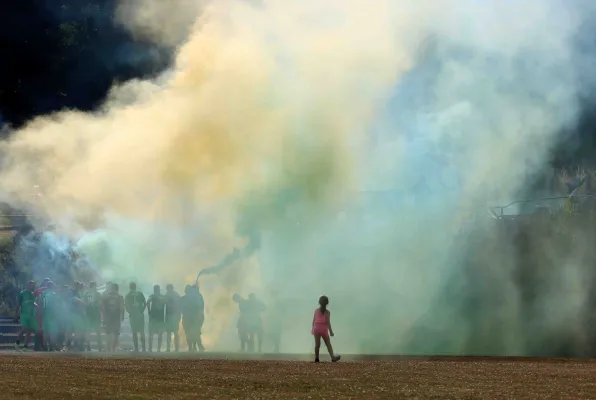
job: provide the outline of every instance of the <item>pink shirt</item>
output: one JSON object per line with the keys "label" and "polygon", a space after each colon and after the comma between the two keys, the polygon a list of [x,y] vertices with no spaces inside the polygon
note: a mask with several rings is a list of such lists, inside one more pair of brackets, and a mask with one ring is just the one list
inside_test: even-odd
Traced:
{"label": "pink shirt", "polygon": [[327,336],[329,331],[329,320],[328,316],[320,311],[320,309],[316,309],[314,313],[314,322],[312,330],[312,333],[316,335]]}

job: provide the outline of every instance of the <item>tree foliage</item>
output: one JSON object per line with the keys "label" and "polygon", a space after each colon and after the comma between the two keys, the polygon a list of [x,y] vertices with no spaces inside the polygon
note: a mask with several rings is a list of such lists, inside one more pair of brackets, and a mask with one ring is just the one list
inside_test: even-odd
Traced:
{"label": "tree foliage", "polygon": [[59,1],[20,0],[5,2],[0,13],[0,48],[2,52],[2,61],[0,65],[0,115],[16,127],[36,116],[68,108],[87,110],[95,108],[102,100],[114,82],[158,73],[169,64],[172,49],[159,48],[152,44],[135,41],[127,30],[113,21],[117,0],[63,0]]}

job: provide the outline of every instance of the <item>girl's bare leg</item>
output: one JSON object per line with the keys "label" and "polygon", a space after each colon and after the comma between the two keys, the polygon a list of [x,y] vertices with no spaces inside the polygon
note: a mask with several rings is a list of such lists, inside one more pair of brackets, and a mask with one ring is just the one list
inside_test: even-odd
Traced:
{"label": "girl's bare leg", "polygon": [[328,336],[324,336],[326,337],[323,337],[325,344],[327,348],[332,361],[335,362],[339,361],[341,357],[334,354],[333,348],[331,344],[330,338]]}
{"label": "girl's bare leg", "polygon": [[321,341],[321,336],[319,335],[314,335],[315,341],[315,361],[319,361],[319,357]]}
{"label": "girl's bare leg", "polygon": [[329,354],[332,359],[336,358],[335,357],[331,343],[330,339],[328,336],[324,336],[323,339],[327,348]]}

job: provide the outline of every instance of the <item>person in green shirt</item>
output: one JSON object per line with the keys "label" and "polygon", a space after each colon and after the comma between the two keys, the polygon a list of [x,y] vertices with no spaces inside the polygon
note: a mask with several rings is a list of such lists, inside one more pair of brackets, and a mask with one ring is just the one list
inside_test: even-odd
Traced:
{"label": "person in green shirt", "polygon": [[165,316],[166,300],[165,296],[161,294],[159,285],[154,285],[154,292],[147,301],[147,306],[149,317],[149,351],[152,352],[153,335],[157,334],[157,351],[160,352],[161,350],[162,339],[165,326]]}
{"label": "person in green shirt", "polygon": [[145,297],[143,293],[137,290],[136,283],[131,282],[129,286],[130,291],[125,298],[125,308],[129,315],[129,320],[133,337],[134,351],[139,352],[138,341],[138,335],[141,339],[142,351],[145,352],[146,350],[145,332],[144,327],[145,326],[144,311],[147,305]]}
{"label": "person in green shirt", "polygon": [[17,337],[16,347],[20,349],[20,343],[25,335],[25,339],[23,348],[28,350],[28,345],[31,334],[37,332],[37,325],[35,307],[35,281],[29,281],[26,289],[20,292],[18,299],[18,305],[17,314],[19,317],[21,328]]}
{"label": "person in green shirt", "polygon": [[124,303],[124,298],[119,293],[119,285],[114,283],[110,287],[109,294],[102,297],[102,310],[105,327],[107,347],[107,351],[111,353],[116,351],[118,348],[121,324],[124,319],[124,314],[125,310]]}
{"label": "person in green shirt", "polygon": [[166,351],[170,353],[172,333],[174,337],[174,348],[177,353],[179,350],[179,328],[181,320],[180,296],[174,289],[173,284],[168,284],[166,287],[166,292],[165,296],[166,300],[166,308],[165,312],[166,318],[165,326],[166,338]]}
{"label": "person in green shirt", "polygon": [[91,351],[91,333],[95,333],[98,346],[98,350],[102,352],[101,323],[102,325],[101,316],[101,308],[100,310],[102,296],[98,291],[96,282],[93,281],[89,283],[89,290],[85,292],[83,298],[86,307],[85,320],[86,342],[87,342],[86,347],[87,351]]}
{"label": "person in green shirt", "polygon": [[59,343],[59,339],[60,325],[58,315],[61,311],[61,303],[55,291],[55,284],[50,281],[46,283],[46,289],[40,296],[40,306],[42,310],[43,316],[42,324],[45,337],[49,350],[52,351],[59,350],[61,347]]}
{"label": "person in green shirt", "polygon": [[85,317],[86,305],[83,299],[83,295],[85,286],[82,282],[74,281],[69,300],[71,313],[70,314],[70,325],[71,331],[74,336],[72,348],[78,351],[83,351],[85,343],[85,323],[86,315]]}

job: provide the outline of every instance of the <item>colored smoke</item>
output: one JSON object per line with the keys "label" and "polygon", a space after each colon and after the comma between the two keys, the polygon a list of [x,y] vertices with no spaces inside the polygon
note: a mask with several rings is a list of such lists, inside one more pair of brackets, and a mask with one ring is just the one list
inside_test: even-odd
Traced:
{"label": "colored smoke", "polygon": [[[204,278],[208,314],[205,329],[214,347],[236,346],[226,341],[236,312],[230,293],[256,291],[266,300],[268,292],[276,288],[287,319],[284,328],[286,351],[310,351],[309,326],[318,295],[329,295],[338,350],[374,352],[466,352],[471,337],[480,342],[476,347],[487,352],[524,353],[526,349],[518,331],[517,293],[508,273],[513,261],[506,253],[483,258],[476,273],[503,292],[497,319],[511,332],[497,345],[473,331],[459,310],[472,289],[459,283],[466,257],[484,244],[461,238],[480,229],[488,240],[494,237],[486,207],[516,198],[529,177],[543,169],[561,130],[576,123],[579,68],[589,68],[575,49],[576,33],[595,6],[590,3],[555,0],[504,1],[436,0],[225,1],[177,2],[178,7],[143,8],[145,2],[129,2],[118,19],[137,35],[170,45],[181,44],[173,66],[158,80],[131,81],[114,88],[103,106],[94,113],[67,111],[34,119],[1,145],[5,164],[0,177],[8,190],[16,195],[15,203],[33,208],[73,238],[84,237],[82,247],[92,254],[97,242],[108,243],[111,265],[97,265],[122,278],[135,276],[147,293],[153,283],[182,285],[194,280],[199,270],[216,265],[234,248],[243,248],[256,233],[261,237],[259,250]],[[34,184],[44,188],[44,204],[31,204],[28,192]],[[175,22],[198,15],[188,32]]]}

